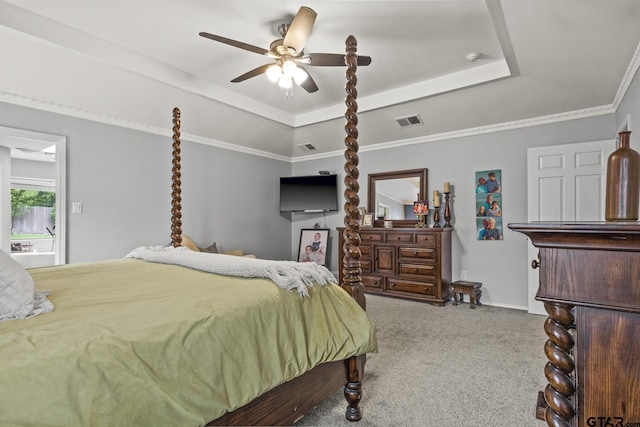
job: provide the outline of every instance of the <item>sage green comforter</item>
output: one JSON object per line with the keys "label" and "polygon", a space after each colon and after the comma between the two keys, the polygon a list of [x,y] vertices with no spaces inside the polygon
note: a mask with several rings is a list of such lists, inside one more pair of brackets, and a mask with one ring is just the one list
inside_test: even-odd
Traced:
{"label": "sage green comforter", "polygon": [[51,290],[50,299],[56,308],[53,312],[28,319],[0,323],[0,426],[199,426],[241,406],[273,387],[305,372],[320,363],[376,351],[375,329],[365,312],[337,285],[312,287],[310,298],[301,298],[297,292],[280,289],[268,279],[249,279],[223,276],[177,266],[129,259],[51,267],[30,270],[38,290]]}

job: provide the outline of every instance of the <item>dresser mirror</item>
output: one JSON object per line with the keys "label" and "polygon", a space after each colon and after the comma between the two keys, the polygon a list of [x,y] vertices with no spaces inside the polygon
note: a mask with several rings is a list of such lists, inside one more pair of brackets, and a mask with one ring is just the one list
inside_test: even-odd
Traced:
{"label": "dresser mirror", "polygon": [[383,226],[385,220],[392,220],[394,227],[410,227],[416,224],[417,219],[413,213],[413,202],[418,198],[425,201],[427,192],[427,168],[368,174],[368,189],[367,212],[374,214],[374,227]]}

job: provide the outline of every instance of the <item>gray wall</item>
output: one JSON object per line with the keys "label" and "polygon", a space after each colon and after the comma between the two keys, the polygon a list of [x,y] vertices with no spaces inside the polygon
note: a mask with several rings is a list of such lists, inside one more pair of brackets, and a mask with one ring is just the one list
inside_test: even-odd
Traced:
{"label": "gray wall", "polygon": [[[170,240],[171,162],[172,138],[13,105],[0,103],[0,125],[65,136],[67,141],[67,262],[73,263],[122,257],[133,248],[142,245],[167,245]],[[279,215],[276,193],[279,177],[290,173],[290,163],[220,149],[182,140],[182,182],[183,232],[193,238],[198,245],[205,246],[215,241],[222,250],[242,249],[268,259],[290,259],[291,223]],[[83,214],[71,214],[71,202],[83,202]],[[172,128],[170,110],[167,114],[167,130]]]}
{"label": "gray wall", "polygon": [[640,151],[640,75],[636,74],[629,87],[616,113],[616,118],[618,126],[629,117],[630,125],[630,130],[635,131],[636,132],[631,134],[631,145],[635,150]]}
{"label": "gray wall", "polygon": [[[527,238],[504,227],[504,241],[486,242],[476,240],[474,194],[474,172],[501,168],[503,180],[503,211],[505,224],[527,221],[526,168],[527,148],[532,147],[613,139],[620,124],[629,114],[631,123],[640,122],[640,83],[636,75],[616,114],[391,148],[360,152],[360,206],[365,206],[368,173],[428,167],[428,195],[449,180],[453,187],[452,209],[454,226],[453,259],[453,279],[460,279],[460,270],[467,270],[469,280],[483,281],[483,300],[489,304],[518,308],[527,308]],[[171,142],[170,138],[7,104],[0,103],[0,125],[67,136],[67,202],[83,202],[85,211],[80,215],[68,214],[68,263],[120,257],[136,246],[167,244],[170,236],[170,175]],[[279,176],[314,174],[323,169],[344,177],[342,152],[324,159],[287,163],[183,141],[183,231],[203,246],[216,241],[222,250],[241,249],[269,259],[296,259],[301,229],[315,226],[331,229],[329,244],[329,267],[337,274],[338,268],[336,227],[343,225],[343,212],[324,214],[279,214],[277,192]],[[640,138],[632,135],[632,146],[640,152]],[[366,141],[367,135],[361,131],[359,141]]]}
{"label": "gray wall", "polygon": [[[526,238],[522,234],[512,232],[504,225],[504,241],[476,241],[475,210],[475,171],[498,169],[502,170],[503,223],[527,222],[527,163],[527,148],[531,147],[613,139],[616,132],[616,120],[614,114],[597,117],[485,134],[360,153],[360,206],[366,206],[367,177],[369,173],[428,167],[428,194],[430,199],[434,189],[442,190],[444,181],[449,181],[453,187],[452,213],[454,226],[453,243],[453,280],[460,279],[460,270],[466,270],[469,280],[483,282],[483,301],[489,304],[523,309],[527,308],[527,270],[529,266]],[[331,259],[331,269],[338,272],[336,227],[342,226],[344,214],[340,212],[325,217],[300,215],[294,219],[292,239],[296,239],[301,228],[309,227],[318,221],[322,225],[332,229],[333,241]],[[293,174],[317,173],[320,169],[340,173],[342,182],[344,175],[342,171],[344,159],[341,154],[331,158],[294,163]],[[361,133],[358,141],[364,141],[367,137]]]}

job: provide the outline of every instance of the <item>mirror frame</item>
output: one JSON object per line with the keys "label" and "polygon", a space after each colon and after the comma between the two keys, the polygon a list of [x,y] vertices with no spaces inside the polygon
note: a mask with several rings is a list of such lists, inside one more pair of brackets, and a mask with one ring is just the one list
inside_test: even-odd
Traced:
{"label": "mirror frame", "polygon": [[[419,194],[420,200],[426,200],[428,182],[427,181],[428,168],[423,168],[419,169],[413,169],[378,173],[368,174],[368,192],[367,209],[368,213],[375,213],[375,204],[376,182],[384,180],[407,178],[419,178]],[[414,227],[418,220],[397,220],[391,219],[394,227]],[[383,220],[379,220],[374,217],[374,227],[381,227],[385,224]]]}

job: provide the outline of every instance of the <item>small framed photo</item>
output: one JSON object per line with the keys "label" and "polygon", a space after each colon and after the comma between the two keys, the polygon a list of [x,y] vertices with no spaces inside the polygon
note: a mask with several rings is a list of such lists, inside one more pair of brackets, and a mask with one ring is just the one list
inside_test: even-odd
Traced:
{"label": "small framed photo", "polygon": [[302,229],[301,231],[298,255],[298,262],[314,262],[321,265],[325,265],[326,261],[326,256],[327,244],[329,236],[329,229],[323,229],[316,228],[312,229]]}
{"label": "small framed photo", "polygon": [[360,207],[358,208],[359,212],[359,219],[361,222],[363,218],[366,213],[366,208],[364,207]]}
{"label": "small framed photo", "polygon": [[361,226],[364,227],[372,227],[373,225],[373,214],[365,214],[362,218],[362,222]]}

